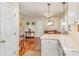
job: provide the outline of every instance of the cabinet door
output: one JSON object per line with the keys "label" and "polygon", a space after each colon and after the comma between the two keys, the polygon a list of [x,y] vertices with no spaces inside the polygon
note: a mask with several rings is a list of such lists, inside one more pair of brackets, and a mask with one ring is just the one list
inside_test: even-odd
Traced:
{"label": "cabinet door", "polygon": [[77,23],[78,19],[77,21],[78,15],[77,17],[78,13],[78,10],[77,12],[78,8],[78,5],[77,4],[79,3],[75,2],[77,3],[71,2],[69,2],[68,5],[68,21],[67,19],[68,25],[73,25],[75,22],[76,21]]}
{"label": "cabinet door", "polygon": [[46,56],[55,56],[59,55],[58,50],[57,51],[58,44],[57,40],[52,40],[48,39],[50,40],[42,40],[41,43],[41,55]]}

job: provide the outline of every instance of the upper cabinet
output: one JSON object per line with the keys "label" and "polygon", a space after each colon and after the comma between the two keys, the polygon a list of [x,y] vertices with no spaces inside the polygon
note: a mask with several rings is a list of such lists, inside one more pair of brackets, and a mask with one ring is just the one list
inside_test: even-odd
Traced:
{"label": "upper cabinet", "polygon": [[76,2],[77,3],[71,2],[69,3],[68,4],[68,25],[71,25],[77,23],[78,19],[78,3]]}
{"label": "upper cabinet", "polygon": [[[77,2],[71,2],[67,3],[67,4],[66,8],[67,6],[67,11],[65,15],[64,14],[66,25],[67,23],[67,27],[64,28],[69,32],[73,32],[73,27],[74,29],[75,25],[79,24],[79,16],[78,18],[79,12],[79,6],[78,8],[79,3]],[[62,18],[61,20],[61,24],[62,24],[63,20]],[[62,30],[63,29],[62,25],[60,28]]]}

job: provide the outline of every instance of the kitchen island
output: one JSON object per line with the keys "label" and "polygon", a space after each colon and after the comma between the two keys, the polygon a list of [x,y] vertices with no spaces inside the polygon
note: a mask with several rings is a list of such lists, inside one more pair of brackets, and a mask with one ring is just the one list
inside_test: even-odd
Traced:
{"label": "kitchen island", "polygon": [[[44,56],[70,56],[74,55],[75,56],[79,56],[79,48],[78,47],[74,47],[73,43],[74,45],[74,43],[72,39],[69,35],[61,34],[44,34],[44,35],[40,37],[41,41],[41,55]],[[76,45],[77,45],[77,44],[76,43]]]}

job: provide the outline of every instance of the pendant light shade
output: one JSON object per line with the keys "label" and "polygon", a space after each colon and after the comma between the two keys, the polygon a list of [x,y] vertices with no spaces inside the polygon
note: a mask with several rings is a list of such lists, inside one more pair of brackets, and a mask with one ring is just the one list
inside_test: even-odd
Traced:
{"label": "pendant light shade", "polygon": [[51,15],[50,14],[50,5],[52,4],[48,3],[47,6],[48,4],[48,18],[47,16],[48,21],[47,25],[49,26],[53,26],[54,25],[54,21],[50,19]]}
{"label": "pendant light shade", "polygon": [[53,26],[54,25],[54,21],[53,20],[49,20],[48,18],[48,22],[47,25],[49,26]]}
{"label": "pendant light shade", "polygon": [[62,26],[66,26],[67,25],[65,21],[65,15],[64,17],[65,13],[65,6],[66,2],[61,3],[63,4],[63,19]]}

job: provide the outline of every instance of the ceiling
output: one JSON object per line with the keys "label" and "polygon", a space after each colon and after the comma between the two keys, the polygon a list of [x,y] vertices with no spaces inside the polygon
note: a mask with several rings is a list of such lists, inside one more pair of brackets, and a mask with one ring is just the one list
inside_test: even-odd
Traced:
{"label": "ceiling", "polygon": [[[45,17],[46,14],[47,16],[48,10],[47,2],[20,2],[20,6],[19,4],[20,9],[20,13],[26,15],[27,16],[40,17]],[[63,6],[61,2],[51,2],[50,5],[51,3],[50,8],[50,13],[54,16],[61,16],[63,13]]]}

